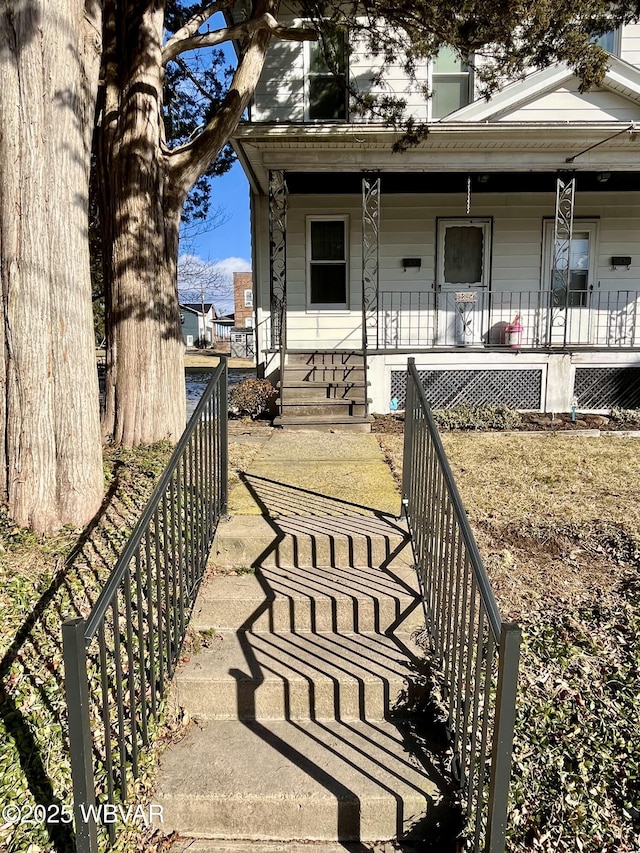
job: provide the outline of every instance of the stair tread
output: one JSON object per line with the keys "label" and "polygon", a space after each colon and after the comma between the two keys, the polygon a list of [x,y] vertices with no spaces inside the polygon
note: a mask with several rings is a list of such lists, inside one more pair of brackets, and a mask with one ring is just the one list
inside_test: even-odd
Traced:
{"label": "stair tread", "polygon": [[351,838],[387,840],[421,819],[439,792],[418,761],[407,753],[400,724],[387,721],[272,721],[261,723],[230,720],[206,722],[192,729],[188,738],[166,750],[161,759],[161,771],[154,801],[163,806],[164,832],[179,826],[182,835],[241,838],[329,840]]}
{"label": "stair tread", "polygon": [[415,666],[417,649],[409,634],[388,635],[374,632],[354,632],[338,634],[330,632],[288,631],[250,633],[222,630],[206,642],[208,646],[195,654],[181,666],[177,676],[178,683],[188,681],[249,681],[261,684],[267,681],[301,681],[308,684],[310,676],[315,679],[373,681],[384,679],[395,682],[404,681]]}

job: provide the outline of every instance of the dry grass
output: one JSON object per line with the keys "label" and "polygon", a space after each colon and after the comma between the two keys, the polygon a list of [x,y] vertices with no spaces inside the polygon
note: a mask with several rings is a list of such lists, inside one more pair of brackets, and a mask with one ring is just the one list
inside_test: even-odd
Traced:
{"label": "dry grass", "polygon": [[[446,433],[442,441],[503,612],[515,618],[549,604],[551,599],[564,605],[577,606],[598,596],[609,596],[620,580],[620,563],[627,560],[630,541],[640,542],[640,463],[637,440],[608,437],[594,438],[572,438],[550,434],[543,435]],[[402,468],[402,435],[379,435],[379,441],[398,477]]]}

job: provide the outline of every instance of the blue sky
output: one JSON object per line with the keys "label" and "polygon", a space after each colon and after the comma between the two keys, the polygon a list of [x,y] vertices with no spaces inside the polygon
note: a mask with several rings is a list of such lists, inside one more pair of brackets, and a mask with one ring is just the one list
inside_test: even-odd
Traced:
{"label": "blue sky", "polygon": [[199,255],[205,260],[219,260],[226,257],[237,257],[251,261],[249,201],[249,185],[240,164],[236,162],[227,174],[213,179],[212,206],[223,208],[228,219],[225,223],[210,233],[203,235],[194,242],[194,247]]}

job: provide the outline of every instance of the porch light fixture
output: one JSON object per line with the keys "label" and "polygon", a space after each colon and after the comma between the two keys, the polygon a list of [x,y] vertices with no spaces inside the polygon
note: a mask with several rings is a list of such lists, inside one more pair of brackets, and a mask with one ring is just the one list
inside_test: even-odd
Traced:
{"label": "porch light fixture", "polygon": [[610,180],[611,176],[611,172],[599,172],[596,176],[597,181],[602,184],[606,183]]}
{"label": "porch light fixture", "polygon": [[489,174],[483,173],[485,174],[479,174],[477,177],[477,182],[482,185],[488,183],[490,178]]}
{"label": "porch light fixture", "polygon": [[421,258],[403,258],[402,261],[403,271],[404,269],[405,273],[408,268],[417,268],[419,271],[421,268]]}

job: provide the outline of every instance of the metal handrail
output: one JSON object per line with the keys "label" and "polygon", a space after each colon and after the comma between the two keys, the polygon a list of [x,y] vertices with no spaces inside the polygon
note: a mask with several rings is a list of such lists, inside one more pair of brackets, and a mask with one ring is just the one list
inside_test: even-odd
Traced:
{"label": "metal handrail", "polygon": [[432,649],[439,665],[444,698],[447,706],[447,721],[461,789],[466,795],[466,812],[475,851],[504,852],[521,631],[517,625],[503,621],[413,359],[408,361],[403,472],[403,505],[412,539],[415,561],[420,579]]}
{"label": "metal handrail", "polygon": [[[77,853],[97,853],[98,842],[92,726],[98,725],[90,710],[101,717],[105,774],[106,804],[127,800],[128,776],[138,778],[142,749],[150,744],[153,724],[158,718],[160,701],[178,660],[190,613],[203,575],[218,519],[227,511],[227,359],[223,356],[88,618],[69,619],[63,625],[63,647],[76,832]],[[91,690],[93,672],[99,673],[99,683]],[[110,841],[115,841],[114,823],[108,825]],[[91,659],[88,652],[96,639],[98,648]]]}

